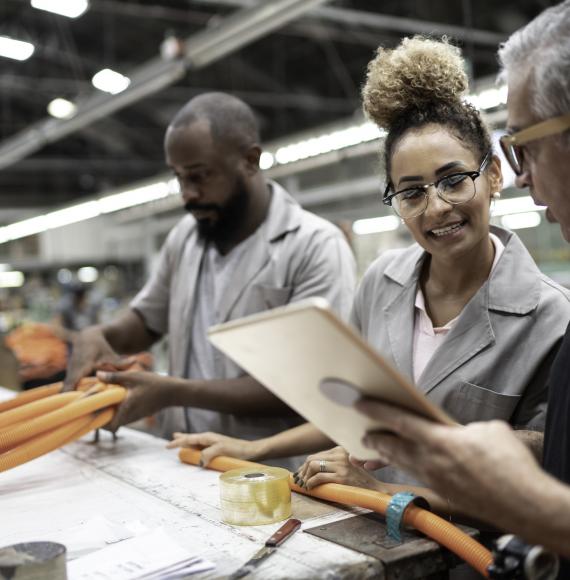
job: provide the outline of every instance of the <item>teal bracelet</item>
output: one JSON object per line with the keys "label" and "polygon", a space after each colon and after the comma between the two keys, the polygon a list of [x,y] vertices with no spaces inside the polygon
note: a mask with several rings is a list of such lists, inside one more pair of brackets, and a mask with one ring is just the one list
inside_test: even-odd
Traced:
{"label": "teal bracelet", "polygon": [[411,492],[400,492],[393,495],[388,505],[385,516],[388,536],[396,541],[401,542],[401,534],[402,522],[405,511],[411,502],[423,508],[429,509],[429,505],[425,498],[418,496]]}

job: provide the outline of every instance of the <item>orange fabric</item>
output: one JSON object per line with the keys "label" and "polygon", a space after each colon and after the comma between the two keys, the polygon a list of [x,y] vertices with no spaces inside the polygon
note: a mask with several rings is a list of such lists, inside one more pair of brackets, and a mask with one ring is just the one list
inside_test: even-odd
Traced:
{"label": "orange fabric", "polygon": [[36,323],[25,323],[9,333],[4,340],[6,347],[12,351],[19,363],[19,377],[21,381],[50,377],[66,369],[67,360],[67,347],[65,341],[60,338],[49,325]]}
{"label": "orange fabric", "polygon": [[[67,345],[56,329],[47,324],[35,323],[25,323],[9,333],[4,340],[6,347],[11,350],[19,363],[19,378],[22,382],[50,377],[65,370],[67,365]],[[145,351],[129,356],[129,370],[152,370],[154,361],[152,354]],[[105,366],[106,370],[113,370],[112,365]],[[126,370],[118,368],[114,370]]]}

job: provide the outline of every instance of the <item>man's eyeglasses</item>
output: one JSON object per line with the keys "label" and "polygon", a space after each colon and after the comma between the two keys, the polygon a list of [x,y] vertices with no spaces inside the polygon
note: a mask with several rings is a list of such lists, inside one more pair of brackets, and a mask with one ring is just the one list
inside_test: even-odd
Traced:
{"label": "man's eyeglasses", "polygon": [[506,158],[516,175],[521,175],[523,171],[524,150],[523,145],[535,140],[561,133],[570,128],[570,114],[555,117],[532,125],[522,130],[510,135],[505,135],[500,138],[500,142],[501,148]]}
{"label": "man's eyeglasses", "polygon": [[396,214],[403,219],[410,219],[418,216],[425,212],[428,206],[428,189],[433,185],[439,198],[452,205],[456,205],[468,202],[475,197],[476,192],[475,181],[488,166],[492,157],[492,150],[485,155],[477,171],[460,172],[447,175],[431,183],[418,185],[391,193],[392,185],[388,183],[383,198],[383,203],[392,207]]}

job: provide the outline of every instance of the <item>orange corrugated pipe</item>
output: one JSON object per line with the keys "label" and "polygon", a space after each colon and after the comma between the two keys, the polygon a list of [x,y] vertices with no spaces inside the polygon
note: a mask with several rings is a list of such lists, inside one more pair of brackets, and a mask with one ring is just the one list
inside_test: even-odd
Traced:
{"label": "orange corrugated pipe", "polygon": [[83,436],[106,425],[112,420],[115,413],[115,407],[105,409],[95,414],[90,417],[90,422],[79,430],[74,435],[62,444],[64,445],[70,443]]}
{"label": "orange corrugated pipe", "polygon": [[61,393],[62,382],[30,390],[0,405],[0,473],[45,454],[81,437],[90,431],[101,427],[112,421],[116,406],[126,397],[126,389],[117,385],[107,385],[94,378],[88,378],[81,381],[76,392]]}
{"label": "orange corrugated pipe", "polygon": [[[63,387],[63,382],[58,382],[52,384],[34,388],[20,393],[15,397],[6,401],[0,402],[0,413],[26,405],[32,402],[60,393]],[[77,390],[82,391],[87,389],[100,382],[96,377],[84,377],[79,383]]]}
{"label": "orange corrugated pipe", "polygon": [[25,420],[33,418],[54,410],[78,398],[83,396],[83,393],[76,391],[70,391],[72,392],[62,393],[43,398],[15,408],[11,409],[0,414],[0,431],[10,426]]}
{"label": "orange corrugated pipe", "polygon": [[102,392],[76,400],[41,416],[8,427],[0,431],[0,452],[7,451],[19,444],[37,435],[67,423],[71,420],[119,403],[125,398],[125,389],[121,387],[113,387]]}
{"label": "orange corrugated pipe", "polygon": [[90,415],[85,416],[81,416],[67,423],[48,432],[35,437],[16,447],[0,455],[0,472],[2,472],[32,460],[58,448],[79,438],[91,431],[100,427],[108,423],[112,418],[114,413],[114,409],[107,409],[94,416]]}
{"label": "orange corrugated pipe", "polygon": [[[127,396],[127,390],[121,386],[102,383],[94,376],[81,379],[75,391],[67,393],[61,393],[63,386],[61,382],[30,390],[20,394],[14,398],[0,403],[0,472],[10,469],[64,445],[84,435],[90,431],[104,426],[112,420],[116,406]],[[140,353],[133,357],[127,371],[145,370],[149,363],[149,353]]]}
{"label": "orange corrugated pipe", "polygon": [[62,382],[31,389],[19,394],[15,397],[6,401],[0,402],[0,413],[19,407],[23,405],[61,392],[62,386]]}
{"label": "orange corrugated pipe", "polygon": [[[471,566],[484,577],[488,577],[488,567],[493,562],[491,553],[475,540],[460,530],[454,525],[429,511],[412,504],[404,512],[403,522],[407,525],[411,526],[450,550]],[[391,499],[390,495],[370,490],[344,485],[331,483],[318,486],[309,491],[296,485],[291,475],[289,483],[291,490],[306,495],[346,505],[366,508],[384,515]],[[209,464],[208,468],[219,471],[227,471],[231,469],[250,467],[256,469],[264,466],[260,464],[224,456],[215,457]],[[187,464],[198,465],[200,461],[200,450],[185,448],[180,450],[179,455],[180,460]]]}

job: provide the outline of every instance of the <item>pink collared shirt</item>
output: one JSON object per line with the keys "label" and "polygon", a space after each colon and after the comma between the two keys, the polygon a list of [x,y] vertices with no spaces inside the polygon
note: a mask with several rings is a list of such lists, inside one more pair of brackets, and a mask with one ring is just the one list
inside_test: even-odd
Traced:
{"label": "pink collared shirt", "polygon": [[[434,327],[432,322],[426,310],[425,300],[419,283],[415,300],[415,316],[413,342],[413,367],[414,381],[417,383],[429,361],[454,326],[461,314],[450,321],[443,327]],[[495,248],[495,255],[491,270],[493,271],[504,249],[504,245],[496,235],[489,233]]]}

